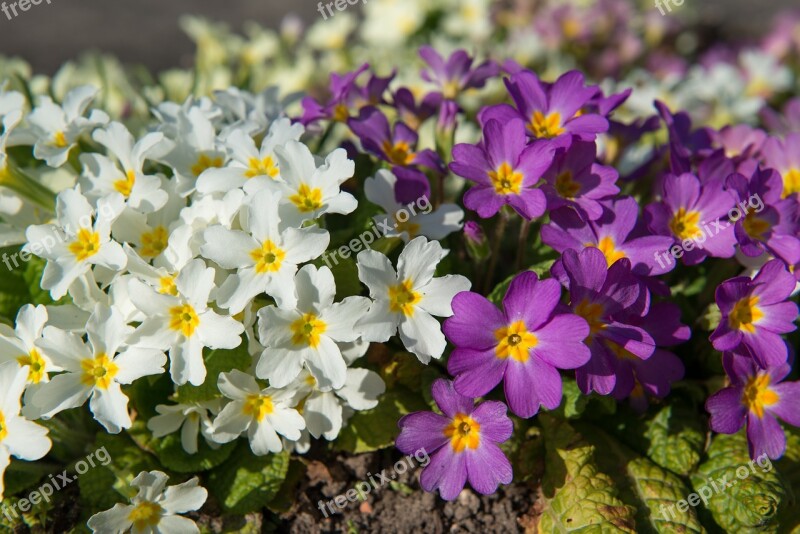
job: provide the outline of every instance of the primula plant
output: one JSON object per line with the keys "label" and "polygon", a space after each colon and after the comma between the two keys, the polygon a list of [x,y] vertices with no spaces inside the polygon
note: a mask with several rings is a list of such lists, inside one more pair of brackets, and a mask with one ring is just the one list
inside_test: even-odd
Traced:
{"label": "primula plant", "polygon": [[687,0],[681,20],[628,0],[505,2],[485,0],[375,0],[363,6],[364,21],[347,12],[304,29],[291,18],[277,31],[250,25],[246,38],[200,18],[183,18],[182,25],[199,46],[194,67],[147,77],[103,55],[70,62],[53,77],[33,76],[22,60],[0,60],[0,529],[41,532],[211,532],[392,530],[422,532],[464,528],[480,532],[794,532],[800,529],[800,385],[796,364],[800,268],[800,15],[783,16],[761,43],[705,45]]}

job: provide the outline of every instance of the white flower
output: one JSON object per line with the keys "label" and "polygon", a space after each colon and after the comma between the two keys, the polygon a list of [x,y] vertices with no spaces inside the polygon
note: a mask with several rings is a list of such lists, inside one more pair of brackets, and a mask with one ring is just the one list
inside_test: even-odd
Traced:
{"label": "white flower", "polygon": [[35,461],[45,456],[51,447],[51,442],[47,435],[47,429],[28,420],[20,415],[21,404],[20,399],[27,382],[29,370],[26,366],[20,367],[14,362],[0,363],[0,502],[3,498],[4,486],[4,473],[9,464],[11,455],[27,461]]}
{"label": "white flower", "polygon": [[198,450],[198,433],[202,434],[209,446],[213,448],[220,446],[211,439],[211,420],[209,414],[217,414],[221,408],[221,402],[216,400],[188,404],[162,405],[156,406],[156,410],[160,415],[153,417],[148,421],[147,426],[153,433],[153,437],[160,438],[181,429],[181,443],[184,450],[189,454],[195,454]]}
{"label": "white flower", "polygon": [[365,340],[373,342],[385,342],[399,329],[400,337],[406,349],[415,354],[422,363],[428,363],[432,357],[439,358],[445,349],[446,342],[439,323],[433,316],[448,317],[452,315],[451,301],[457,293],[468,290],[472,283],[461,275],[449,275],[433,279],[436,266],[446,253],[437,241],[428,242],[425,237],[418,237],[409,242],[399,256],[397,273],[385,255],[373,250],[362,251],[357,258],[359,278],[367,286],[374,301],[366,315],[355,327],[361,329]]}
{"label": "white flower", "polygon": [[352,342],[360,336],[354,325],[362,317],[369,307],[369,300],[363,297],[349,297],[338,303],[333,303],[336,290],[333,275],[330,269],[324,266],[319,269],[312,265],[306,265],[297,272],[294,283],[297,295],[297,305],[295,309],[284,309],[272,306],[259,309],[259,337],[265,348],[255,370],[258,377],[268,379],[273,387],[281,388],[287,385],[298,376],[305,364],[322,387],[339,389],[345,384],[347,365],[336,342]]}
{"label": "white flower", "polygon": [[396,201],[395,192],[396,176],[388,170],[379,170],[375,177],[367,178],[364,187],[365,195],[369,201],[382,207],[389,216],[383,215],[374,216],[374,220],[378,228],[384,229],[384,237],[400,237],[406,242],[420,235],[433,239],[441,239],[452,233],[461,229],[464,213],[461,208],[453,204],[442,204],[435,210],[427,197],[422,197],[414,203],[404,205]]}
{"label": "white flower", "polygon": [[292,124],[289,119],[284,118],[276,121],[270,127],[269,132],[262,142],[259,150],[250,134],[242,129],[233,130],[225,140],[231,159],[224,167],[207,169],[197,179],[197,191],[203,194],[218,192],[226,192],[232,189],[243,187],[248,193],[253,194],[280,179],[281,175],[275,153],[275,149],[290,140],[298,140],[304,131],[300,123]]}
{"label": "white flower", "polygon": [[183,196],[191,194],[195,189],[197,179],[206,169],[223,167],[226,159],[224,149],[217,140],[215,128],[211,121],[203,110],[197,107],[190,107],[187,111],[182,108],[176,117],[177,122],[175,126],[176,131],[174,136],[175,146],[168,154],[163,157],[163,161],[168,164],[174,169],[178,192]]}
{"label": "white flower", "polygon": [[161,132],[149,133],[137,142],[125,126],[117,122],[111,122],[106,129],[95,130],[93,137],[97,142],[105,146],[115,157],[119,165],[109,157],[100,154],[85,153],[80,156],[85,169],[80,181],[88,196],[96,198],[105,196],[114,192],[121,194],[129,207],[144,212],[159,210],[168,201],[168,195],[162,188],[162,182],[159,176],[143,174],[144,160],[157,158],[171,146]]}
{"label": "white flower", "polygon": [[232,441],[246,431],[252,451],[257,455],[280,452],[284,447],[278,433],[290,440],[298,440],[305,425],[301,415],[289,405],[295,393],[288,389],[279,390],[272,388],[261,389],[253,377],[238,370],[234,370],[229,373],[220,373],[218,381],[219,390],[231,400],[218,415],[213,424],[212,433],[214,440],[220,443],[226,443]]}
{"label": "white flower", "polygon": [[187,534],[200,533],[193,520],[178,515],[201,509],[208,496],[207,490],[199,486],[198,478],[196,477],[182,484],[165,487],[169,476],[159,471],[141,472],[130,484],[139,489],[138,494],[132,498],[130,505],[117,504],[109,510],[95,514],[88,521],[87,525],[95,533],[99,534],[132,532],[137,533]]}
{"label": "white flower", "polygon": [[207,268],[203,260],[197,259],[189,263],[175,280],[176,295],[160,293],[145,283],[134,279],[129,282],[129,291],[131,299],[137,308],[147,316],[137,329],[132,339],[132,344],[161,349],[169,349],[171,378],[177,384],[201,385],[207,375],[202,353],[205,346],[214,349],[234,349],[241,343],[241,335],[244,329],[241,323],[230,317],[218,315],[207,305],[214,286],[214,268]]}
{"label": "white flower", "polygon": [[229,276],[220,288],[217,296],[219,306],[229,309],[232,314],[240,313],[254,297],[264,292],[273,297],[280,307],[292,308],[295,304],[294,276],[298,265],[318,257],[326,248],[330,239],[328,232],[317,227],[300,229],[296,228],[281,229],[281,222],[276,213],[280,199],[279,193],[263,189],[252,198],[248,205],[246,224],[248,233],[219,226],[212,227],[203,232],[204,243],[201,247],[201,254],[226,269],[237,269],[236,273]]}
{"label": "white flower", "polygon": [[42,96],[37,107],[33,110],[27,118],[30,134],[36,139],[34,147],[34,156],[38,159],[43,160],[51,167],[60,167],[67,161],[70,150],[74,147],[78,139],[85,133],[108,122],[109,118],[105,112],[98,110],[93,110],[88,118],[83,116],[87,108],[99,90],[92,86],[80,86],[70,91],[65,97],[61,106],[57,105],[48,96]]}
{"label": "white flower", "polygon": [[370,370],[359,368],[346,369],[346,378],[343,386],[337,389],[321,388],[312,374],[306,370],[301,373],[289,389],[297,389],[299,399],[303,401],[302,414],[309,432],[315,438],[323,436],[328,440],[334,440],[338,435],[344,422],[353,410],[360,411],[374,408],[378,403],[378,397],[385,392],[385,384],[378,374]]}
{"label": "white flower", "polygon": [[126,346],[126,341],[134,329],[125,324],[119,313],[106,305],[98,304],[86,326],[89,341],[88,345],[77,335],[52,327],[45,328],[41,344],[55,363],[67,372],[52,377],[49,382],[40,386],[32,397],[32,406],[25,406],[30,412],[47,419],[64,410],[81,406],[90,398],[90,408],[96,420],[111,433],[118,433],[132,424],[127,408],[128,398],[121,390],[121,385],[127,385],[144,376],[161,374],[167,358],[160,350]]}
{"label": "white flower", "polygon": [[61,371],[59,367],[53,365],[51,360],[40,346],[42,332],[48,319],[47,309],[42,305],[35,306],[28,304],[19,309],[16,319],[16,326],[14,330],[5,325],[0,324],[0,363],[15,361],[21,366],[27,366],[29,370],[28,381],[33,384],[48,381],[48,372]]}
{"label": "white flower", "polygon": [[282,98],[280,88],[271,86],[256,94],[233,87],[214,92],[215,103],[223,110],[227,126],[220,132],[220,137],[227,138],[228,133],[243,127],[253,134],[267,130],[268,125],[285,115],[285,109],[301,97],[298,93],[289,94]]}
{"label": "white flower", "polygon": [[44,272],[41,284],[42,288],[50,291],[53,299],[58,300],[66,294],[70,286],[76,279],[89,271],[92,265],[99,265],[118,272],[125,266],[127,259],[120,245],[110,239],[111,225],[123,210],[123,197],[116,193],[98,200],[96,213],[79,190],[71,189],[61,192],[56,199],[57,223],[53,224],[30,226],[27,230],[26,235],[28,242],[25,246],[25,250],[48,260]]}
{"label": "white flower", "polygon": [[280,185],[283,195],[280,213],[282,220],[294,226],[298,226],[307,220],[315,219],[326,213],[341,214],[349,214],[357,208],[357,201],[352,195],[340,190],[340,185],[353,176],[355,167],[354,162],[348,159],[345,149],[337,149],[329,154],[322,165],[318,167],[314,157],[306,145],[296,141],[288,141],[285,146],[276,148],[277,157],[280,164],[283,181]]}

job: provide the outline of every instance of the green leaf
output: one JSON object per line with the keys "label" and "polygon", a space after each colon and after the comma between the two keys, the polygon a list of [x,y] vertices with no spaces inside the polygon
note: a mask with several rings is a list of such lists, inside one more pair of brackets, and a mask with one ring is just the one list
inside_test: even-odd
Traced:
{"label": "green leaf", "polygon": [[599,470],[595,460],[595,447],[586,442],[569,424],[548,414],[541,414],[539,418],[545,437],[546,470],[542,485],[545,502],[541,514],[538,518],[538,532],[549,533],[589,532],[594,533],[609,533],[616,532],[635,533],[634,508],[623,503],[617,496],[619,492],[610,477]]}
{"label": "green leaf", "polygon": [[605,472],[609,474],[620,491],[620,496],[625,502],[635,505],[637,532],[645,534],[650,533],[702,533],[706,532],[699,521],[695,509],[687,506],[683,512],[678,506],[679,501],[686,499],[692,492],[688,485],[677,475],[659,466],[649,459],[641,456],[596,425],[586,424],[576,424],[582,435],[602,453],[597,456],[598,465]]}
{"label": "green leaf", "polygon": [[510,276],[495,286],[488,296],[487,295],[488,300],[495,304],[495,305],[500,306],[502,302],[504,296],[510,285],[512,281],[518,274],[513,274],[515,275]]}
{"label": "green leaf", "polygon": [[242,344],[235,349],[228,349],[208,350],[204,356],[207,372],[206,380],[199,386],[194,386],[187,384],[178,387],[176,393],[176,402],[183,404],[211,400],[221,396],[217,386],[218,377],[221,372],[228,372],[234,369],[246,371],[252,363],[252,359],[247,350],[247,342],[243,340]]}
{"label": "green leaf", "polygon": [[415,411],[420,411],[430,409],[418,394],[414,394],[404,387],[399,386],[384,394],[375,408],[357,413],[348,421],[347,426],[343,428],[337,440],[337,448],[353,453],[359,453],[368,452],[392,446],[399,432],[397,422],[402,416]]}
{"label": "green leaf", "polygon": [[274,499],[282,485],[289,467],[290,457],[288,451],[262,456],[253,455],[245,440],[240,440],[236,451],[229,460],[211,471],[208,481],[208,488],[215,496],[227,513],[236,514],[247,514],[261,509]]}
{"label": "green leaf", "polygon": [[305,477],[307,470],[306,466],[302,461],[294,459],[290,461],[286,476],[276,497],[267,505],[270,510],[275,513],[284,513],[290,511],[297,501],[296,496],[296,489]]}
{"label": "green leaf", "polygon": [[616,411],[617,403],[613,398],[606,396],[601,396],[594,394],[586,395],[581,392],[575,380],[571,378],[563,378],[563,400],[560,406],[552,412],[563,416],[565,419],[574,419],[580,417],[590,407],[596,407],[601,414],[610,414]]}
{"label": "green leaf", "polygon": [[335,300],[341,300],[349,296],[360,295],[362,291],[361,283],[358,277],[357,263],[352,257],[344,258],[340,256],[326,253],[329,261],[325,262],[326,255],[313,262],[317,267],[328,266],[331,270],[334,277],[336,288]]}
{"label": "green leaf", "polygon": [[778,516],[782,509],[789,503],[790,497],[775,470],[771,469],[766,471],[750,460],[745,432],[732,435],[718,435],[714,438],[708,451],[708,458],[690,478],[697,494],[711,490],[712,494],[706,506],[713,516],[716,523],[728,532],[749,533],[778,531]]}

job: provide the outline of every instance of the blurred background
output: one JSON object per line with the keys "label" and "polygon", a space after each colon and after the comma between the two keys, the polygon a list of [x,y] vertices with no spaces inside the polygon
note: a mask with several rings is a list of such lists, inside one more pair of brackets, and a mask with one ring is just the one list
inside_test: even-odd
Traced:
{"label": "blurred background", "polygon": [[[0,11],[0,55],[19,56],[28,61],[37,72],[52,74],[64,62],[87,50],[98,50],[116,55],[125,63],[142,64],[157,70],[179,66],[189,66],[194,48],[188,37],[179,29],[178,18],[185,13],[197,14],[212,20],[226,23],[235,30],[240,30],[245,21],[252,20],[264,26],[277,28],[288,13],[295,13],[302,21],[313,22],[320,18],[315,0],[145,0],[126,1],[118,0],[51,0],[50,6],[43,0],[39,6],[34,6],[10,20]],[[704,25],[714,30],[714,35],[760,35],[779,9],[798,6],[799,0],[685,0],[683,7],[675,7],[669,16],[678,17],[691,6]],[[348,12],[358,12],[361,3],[349,8]],[[5,0],[9,3],[19,0]],[[516,0],[522,2],[535,0]]]}

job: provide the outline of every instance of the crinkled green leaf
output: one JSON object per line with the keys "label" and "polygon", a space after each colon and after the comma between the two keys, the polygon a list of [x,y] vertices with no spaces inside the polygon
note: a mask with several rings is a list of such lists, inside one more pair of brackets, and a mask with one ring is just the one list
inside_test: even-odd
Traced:
{"label": "crinkled green leaf", "polygon": [[380,398],[377,406],[373,409],[356,413],[342,430],[336,442],[337,448],[354,453],[360,453],[372,451],[392,446],[399,432],[397,422],[402,416],[414,411],[420,411],[429,409],[420,396],[401,386],[388,391]]}
{"label": "crinkled green leaf", "polygon": [[542,488],[546,501],[538,518],[538,532],[547,533],[617,533],[622,532],[635,533],[634,508],[623,503],[618,497],[618,490],[609,476],[599,470],[595,458],[595,447],[586,442],[568,423],[543,413],[539,419],[542,425],[545,437],[546,465]]}
{"label": "crinkled green leaf", "polygon": [[229,460],[211,471],[208,480],[208,488],[215,496],[226,512],[234,514],[245,514],[259,510],[271,502],[281,488],[289,468],[290,458],[288,451],[262,456],[254,456],[246,442],[241,440],[237,449]]}
{"label": "crinkled green leaf", "polygon": [[230,350],[226,349],[210,350],[204,355],[204,359],[207,371],[206,381],[198,387],[187,384],[178,387],[176,393],[176,402],[181,403],[190,403],[211,400],[221,396],[217,386],[218,377],[221,372],[228,372],[234,369],[246,371],[252,363],[252,359],[247,350],[247,344],[244,340],[241,345],[235,349]]}
{"label": "crinkled green leaf", "polygon": [[764,471],[756,462],[751,463],[745,433],[742,431],[734,435],[716,435],[708,451],[708,457],[691,477],[695,491],[699,494],[710,486],[712,494],[706,506],[713,516],[715,522],[728,532],[744,533],[771,532],[778,532],[778,516],[783,508],[789,504],[790,497],[774,467]]}
{"label": "crinkled green leaf", "polygon": [[644,534],[651,533],[701,533],[705,532],[693,507],[682,511],[677,508],[677,503],[693,492],[680,477],[638,454],[596,425],[575,423],[585,438],[603,453],[596,456],[598,465],[603,472],[608,473],[620,491],[619,497],[636,508],[636,518],[637,532]]}

